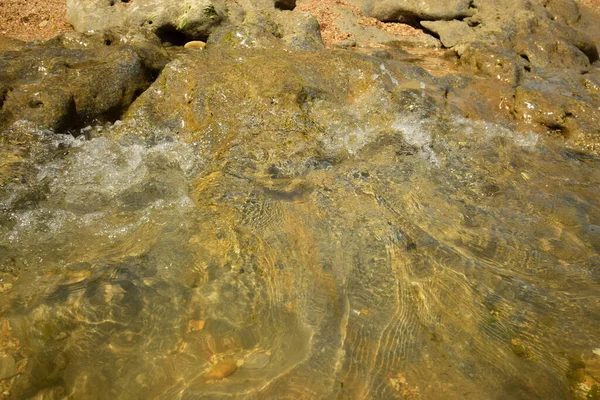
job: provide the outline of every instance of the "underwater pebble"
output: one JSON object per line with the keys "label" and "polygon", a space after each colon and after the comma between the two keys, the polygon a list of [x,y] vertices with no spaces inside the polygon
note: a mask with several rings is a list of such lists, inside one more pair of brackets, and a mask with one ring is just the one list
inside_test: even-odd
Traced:
{"label": "underwater pebble", "polygon": [[597,349],[593,349],[593,353],[598,356],[600,356],[600,348],[595,348]]}
{"label": "underwater pebble", "polygon": [[203,320],[190,320],[189,325],[189,331],[191,332],[196,331],[200,331],[204,329],[205,325],[205,321]]}
{"label": "underwater pebble", "polygon": [[18,372],[15,361],[14,361],[13,357],[8,355],[3,355],[5,356],[0,356],[0,381],[11,377],[17,374]]}
{"label": "underwater pebble", "polygon": [[205,380],[221,380],[231,375],[237,371],[238,367],[236,361],[231,359],[229,359],[220,361],[209,369],[205,375]]}

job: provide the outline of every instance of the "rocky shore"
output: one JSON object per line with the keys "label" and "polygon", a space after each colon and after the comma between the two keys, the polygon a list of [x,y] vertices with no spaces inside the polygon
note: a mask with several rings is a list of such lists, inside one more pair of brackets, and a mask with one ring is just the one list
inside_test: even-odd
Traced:
{"label": "rocky shore", "polygon": [[[245,398],[455,398],[574,399],[600,399],[599,358],[592,342],[597,339],[599,234],[600,96],[600,2],[564,0],[324,0],[66,0],[67,25],[58,17],[27,17],[33,27],[14,39],[24,21],[12,17],[0,30],[0,269],[0,395],[8,399],[123,398],[230,398],[233,392]],[[95,349],[125,372],[122,379],[105,370],[102,379],[93,376]],[[169,256],[180,274],[163,281]],[[4,0],[0,7],[2,17],[20,2]],[[36,294],[32,287],[47,283],[53,287]],[[142,220],[149,226],[126,231]]]}

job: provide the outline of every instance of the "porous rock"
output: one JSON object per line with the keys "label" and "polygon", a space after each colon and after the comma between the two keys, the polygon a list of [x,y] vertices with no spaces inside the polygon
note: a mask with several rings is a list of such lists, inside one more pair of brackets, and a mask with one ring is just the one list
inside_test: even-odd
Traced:
{"label": "porous rock", "polygon": [[143,31],[129,31],[116,29],[94,34],[66,33],[45,42],[28,43],[21,51],[0,51],[0,97],[2,105],[0,109],[0,128],[6,127],[18,120],[27,120],[38,129],[48,129],[58,132],[83,126],[95,120],[116,120],[134,99],[148,87],[168,60],[159,40],[153,34]]}

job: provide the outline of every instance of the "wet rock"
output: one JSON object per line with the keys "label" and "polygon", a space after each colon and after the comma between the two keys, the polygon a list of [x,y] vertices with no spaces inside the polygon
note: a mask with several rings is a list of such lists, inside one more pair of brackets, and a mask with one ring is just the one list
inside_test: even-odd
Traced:
{"label": "wet rock", "polygon": [[513,85],[519,82],[523,73],[526,61],[517,57],[516,53],[498,46],[489,46],[480,42],[476,42],[465,46],[457,50],[460,57],[460,62],[463,67],[474,72],[477,72],[509,84]]}
{"label": "wet rock", "polygon": [[0,355],[0,380],[7,379],[17,374],[18,370],[15,361],[12,356],[8,355]]}
{"label": "wet rock", "polygon": [[242,368],[249,369],[261,369],[266,367],[270,362],[270,358],[271,358],[268,354],[264,353],[255,353],[248,357],[244,363]]}
{"label": "wet rock", "polygon": [[577,137],[594,136],[599,134],[598,123],[600,119],[600,99],[590,96],[582,86],[575,80],[561,80],[554,76],[554,82],[528,81],[516,88],[515,97],[515,111],[517,116],[528,123],[541,125],[553,133],[557,133],[566,137]]}
{"label": "wet rock", "polygon": [[28,400],[63,400],[66,396],[65,389],[60,386],[57,387],[47,388],[40,391]]}
{"label": "wet rock", "polygon": [[221,361],[209,368],[205,375],[205,380],[221,380],[233,374],[237,371],[238,367],[236,361],[231,359],[227,359]]}
{"label": "wet rock", "polygon": [[191,332],[197,331],[201,331],[204,329],[205,325],[206,322],[203,320],[190,320],[188,330]]}
{"label": "wet rock", "polygon": [[97,31],[115,27],[124,27],[135,28],[143,26],[166,38],[179,35],[188,39],[205,39],[221,22],[225,17],[224,5],[210,0],[196,0],[189,2],[175,2],[162,0],[67,0],[67,19],[77,32]]}
{"label": "wet rock", "polygon": [[422,26],[438,35],[443,45],[448,48],[456,46],[458,44],[468,42],[474,39],[475,35],[472,29],[465,22],[454,20],[452,21],[421,21]]}
{"label": "wet rock", "polygon": [[117,119],[135,98],[148,87],[168,59],[157,38],[152,34],[142,31],[112,30],[95,34],[65,33],[45,42],[30,44],[21,51],[4,51],[0,53],[0,87],[2,102],[0,113],[0,128],[5,127],[18,120],[30,121],[39,129],[49,129],[57,132],[84,126],[96,119],[112,121]]}
{"label": "wet rock", "polygon": [[510,340],[510,345],[512,350],[514,354],[521,358],[527,359],[531,359],[534,355],[529,349],[525,347],[519,339],[515,338]]}
{"label": "wet rock", "polygon": [[352,2],[361,8],[365,15],[384,21],[411,21],[415,19],[440,20],[449,20],[461,18],[471,15],[471,11],[469,8],[470,0],[451,0],[447,1],[427,0],[416,1],[404,0],[397,1],[389,0],[378,1],[372,0],[353,0]]}
{"label": "wet rock", "polygon": [[[253,160],[250,168],[265,171],[279,163],[296,164],[299,169],[308,168],[303,158],[310,154],[321,154],[328,159],[342,159],[368,145],[391,126],[393,115],[401,110],[414,115],[435,115],[444,101],[444,90],[423,70],[411,64],[393,60],[385,60],[353,52],[290,52],[280,47],[262,49],[222,48],[216,43],[206,52],[190,54],[176,60],[165,68],[159,79],[130,108],[124,120],[136,119],[152,129],[164,129],[181,136],[208,143],[207,154],[243,151],[241,147],[231,146],[240,141],[256,151],[269,151],[270,164],[265,158]],[[288,147],[284,150],[277,144],[284,136]],[[366,123],[373,128],[365,132],[362,127]],[[181,93],[194,93],[194,97],[187,97]],[[300,171],[289,171],[287,175],[294,175]],[[269,193],[289,192],[279,189]],[[248,156],[237,158],[241,163]]]}

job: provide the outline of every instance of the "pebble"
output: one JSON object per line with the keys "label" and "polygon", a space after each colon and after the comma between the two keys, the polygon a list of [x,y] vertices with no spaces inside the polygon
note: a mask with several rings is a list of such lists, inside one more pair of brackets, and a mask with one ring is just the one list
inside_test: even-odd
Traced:
{"label": "pebble", "polygon": [[199,41],[189,41],[191,42],[187,42],[184,46],[185,49],[196,50],[201,50],[205,48],[206,44],[205,42]]}
{"label": "pebble", "polygon": [[596,348],[594,349],[593,350],[593,354],[598,355],[596,356],[600,356],[600,348]]}
{"label": "pebble", "polygon": [[43,28],[49,24],[49,21],[47,20],[45,20],[43,21],[39,24],[40,29],[41,28]]}
{"label": "pebble", "polygon": [[197,331],[201,331],[204,329],[205,325],[205,321],[203,320],[190,320],[189,325],[189,331],[192,332]]}
{"label": "pebble", "polygon": [[231,359],[227,359],[220,361],[214,365],[206,372],[205,377],[206,380],[221,380],[231,375],[237,371],[238,367],[236,361]]}
{"label": "pebble", "polygon": [[18,370],[15,362],[12,356],[8,355],[0,355],[0,380],[6,379],[18,374]]}

